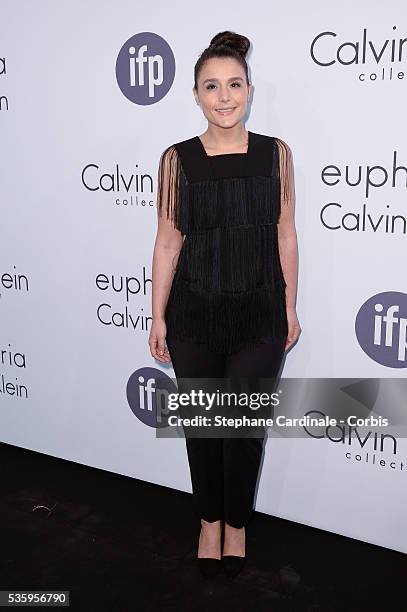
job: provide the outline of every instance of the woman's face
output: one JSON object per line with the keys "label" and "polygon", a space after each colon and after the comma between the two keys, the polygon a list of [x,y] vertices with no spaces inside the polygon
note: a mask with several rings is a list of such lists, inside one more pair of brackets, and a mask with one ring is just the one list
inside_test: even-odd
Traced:
{"label": "woman's face", "polygon": [[211,58],[204,63],[200,72],[198,82],[198,91],[193,89],[194,98],[199,103],[208,122],[221,127],[230,128],[242,121],[245,114],[252,86],[247,84],[244,68],[233,58]]}

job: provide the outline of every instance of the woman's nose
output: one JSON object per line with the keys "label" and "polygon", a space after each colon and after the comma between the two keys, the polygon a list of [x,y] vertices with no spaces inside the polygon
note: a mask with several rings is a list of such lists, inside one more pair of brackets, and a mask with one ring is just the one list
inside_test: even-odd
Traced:
{"label": "woman's nose", "polygon": [[229,92],[227,88],[220,90],[220,100],[223,101],[228,101],[229,99]]}

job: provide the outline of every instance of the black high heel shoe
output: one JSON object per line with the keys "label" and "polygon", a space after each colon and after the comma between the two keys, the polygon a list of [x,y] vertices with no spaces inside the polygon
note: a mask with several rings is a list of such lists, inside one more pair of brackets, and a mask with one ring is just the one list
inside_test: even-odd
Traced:
{"label": "black high heel shoe", "polygon": [[205,578],[213,578],[218,574],[222,564],[220,559],[210,558],[197,558],[198,566],[202,576]]}
{"label": "black high heel shoe", "polygon": [[[218,574],[220,569],[221,569],[222,565],[221,559],[214,558],[208,557],[197,557],[197,564],[201,573],[204,578],[214,578]],[[201,522],[201,534],[203,526]],[[221,539],[222,537],[222,531],[221,533]],[[221,545],[222,548],[222,542]]]}
{"label": "black high heel shoe", "polygon": [[[246,555],[242,557],[237,555],[222,555],[222,565],[224,573],[230,578],[233,578],[238,575],[244,566],[246,562]],[[246,548],[246,532],[244,532],[245,538],[245,550]]]}
{"label": "black high heel shoe", "polygon": [[246,556],[243,557],[231,555],[224,555],[222,558],[222,563],[223,569],[225,573],[228,577],[233,578],[239,574],[245,564],[246,560]]}

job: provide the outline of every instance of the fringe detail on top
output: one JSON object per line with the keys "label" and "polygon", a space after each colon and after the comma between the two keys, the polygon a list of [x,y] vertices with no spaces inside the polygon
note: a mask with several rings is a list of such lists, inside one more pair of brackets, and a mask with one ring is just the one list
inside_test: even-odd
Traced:
{"label": "fringe detail on top", "polygon": [[247,225],[212,229],[201,233],[196,233],[186,236],[179,256],[177,268],[177,275],[183,280],[190,283],[193,287],[202,291],[229,293],[239,293],[256,289],[264,285],[274,286],[285,283],[279,257],[278,232],[276,224],[258,225]]}
{"label": "fringe detail on top", "polygon": [[273,167],[278,168],[278,174],[277,181],[280,185],[280,199],[281,205],[288,205],[294,201],[295,195],[294,179],[292,155],[291,150],[287,143],[281,139],[275,137],[275,141],[277,145],[278,153],[278,163],[273,164]]}
{"label": "fringe detail on top", "polygon": [[184,235],[220,227],[230,227],[242,225],[263,225],[271,223],[278,223],[282,205],[292,203],[294,199],[294,177],[291,151],[288,145],[278,137],[273,139],[271,174],[264,176],[250,176],[215,178],[189,182],[183,169],[181,159],[175,145],[167,146],[160,158],[157,185],[157,209],[159,216],[164,215]]}
{"label": "fringe detail on top", "polygon": [[181,160],[175,145],[169,146],[161,155],[159,164],[157,186],[157,209],[159,216],[165,216],[184,235],[213,228],[278,223],[282,205],[293,204],[295,194],[292,155],[290,148],[282,139],[274,138],[273,142],[271,171],[269,175],[215,178],[189,182],[183,169]]}
{"label": "fringe detail on top", "polygon": [[288,331],[285,296],[286,285],[279,257],[277,225],[271,224],[263,226],[247,226],[227,228],[220,228],[186,236],[179,258],[166,309],[166,320],[168,331],[181,338],[207,344],[214,353],[230,354],[244,348],[254,348],[264,338],[279,338],[287,335]]}
{"label": "fringe detail on top", "polygon": [[287,337],[288,331],[284,284],[273,287],[265,285],[257,289],[237,294],[222,294],[203,291],[195,289],[187,282],[176,279],[169,297],[166,313],[167,332],[180,338],[206,344],[212,352],[229,355],[242,349],[252,349],[269,338]]}
{"label": "fringe detail on top", "polygon": [[244,348],[251,349],[270,338],[286,337],[288,332],[285,295],[285,283],[279,255],[277,226],[282,204],[290,204],[294,196],[292,161],[290,149],[284,141],[275,138],[273,142],[271,170],[269,175],[231,176],[188,181],[176,148],[173,144],[163,152],[159,163],[157,206],[159,215],[165,215],[185,237],[180,253],[167,304],[165,317],[168,331],[181,338],[205,344],[214,352],[228,355]]}
{"label": "fringe detail on top", "polygon": [[280,194],[275,192],[276,185],[272,176],[253,176],[248,177],[230,177],[221,179],[210,179],[191,183],[188,190],[189,196],[188,206],[189,210],[188,227],[184,228],[186,234],[205,231],[209,229],[220,228],[230,228],[236,226],[269,224],[278,222],[280,211]]}
{"label": "fringe detail on top", "polygon": [[[157,186],[157,209],[158,215],[162,217],[164,215],[166,219],[170,220],[173,226],[184,233],[183,229],[187,224],[187,216],[183,221],[181,218],[181,213],[187,214],[188,210],[186,199],[188,194],[187,189],[188,183],[184,173],[179,155],[174,145],[170,145],[162,154],[159,162]],[[182,200],[185,205],[180,205]]]}

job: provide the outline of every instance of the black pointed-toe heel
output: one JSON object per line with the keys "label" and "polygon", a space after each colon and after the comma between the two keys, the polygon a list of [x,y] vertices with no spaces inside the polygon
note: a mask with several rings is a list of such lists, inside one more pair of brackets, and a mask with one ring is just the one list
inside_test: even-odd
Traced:
{"label": "black pointed-toe heel", "polygon": [[233,578],[239,574],[245,564],[246,560],[246,556],[243,557],[231,555],[226,555],[222,557],[222,561],[223,569],[225,573],[228,577]]}
{"label": "black pointed-toe heel", "polygon": [[222,564],[220,559],[210,558],[197,558],[198,566],[202,576],[206,578],[211,578],[215,577],[218,573]]}

